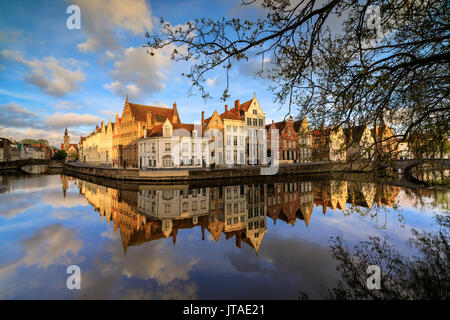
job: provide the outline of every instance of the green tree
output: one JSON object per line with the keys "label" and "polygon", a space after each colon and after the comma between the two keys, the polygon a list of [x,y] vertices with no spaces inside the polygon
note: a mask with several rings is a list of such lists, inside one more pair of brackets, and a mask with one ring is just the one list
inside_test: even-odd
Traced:
{"label": "green tree", "polygon": [[[173,27],[162,19],[163,31],[157,34],[147,34],[148,40],[145,46],[151,55],[163,48],[172,49],[171,58],[175,61],[187,60],[192,62],[190,71],[184,75],[192,81],[193,88],[198,88],[205,99],[209,97],[205,84],[208,72],[220,68],[224,69],[227,81],[222,96],[223,101],[229,98],[229,78],[231,67],[255,57],[261,58],[262,66],[257,75],[271,80],[275,103],[289,106],[285,113],[298,112],[300,117],[306,114],[316,128],[323,120],[327,126],[343,125],[350,127],[367,123],[370,127],[388,125],[395,128],[396,134],[389,140],[400,136],[405,139],[426,132],[431,138],[423,142],[429,145],[436,145],[450,132],[449,73],[450,54],[449,49],[450,34],[449,29],[450,11],[446,0],[415,1],[411,0],[330,0],[321,2],[310,0],[244,0],[242,6],[261,5],[266,14],[264,18],[249,20],[220,18],[216,20],[208,18],[197,19],[182,26]],[[264,57],[272,62],[265,67]],[[332,20],[340,22],[337,26]]]}
{"label": "green tree", "polygon": [[59,151],[55,153],[54,157],[55,158],[53,159],[60,160],[66,159],[68,155],[67,154],[65,150],[59,150]]}
{"label": "green tree", "polygon": [[20,142],[23,144],[36,144],[43,145],[41,144],[49,145],[48,141],[44,139],[36,139],[38,140],[32,139],[24,139]]}

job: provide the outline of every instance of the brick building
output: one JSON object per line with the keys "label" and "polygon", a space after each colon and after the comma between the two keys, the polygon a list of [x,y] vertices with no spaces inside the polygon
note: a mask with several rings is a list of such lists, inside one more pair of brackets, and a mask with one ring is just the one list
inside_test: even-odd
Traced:
{"label": "brick building", "polygon": [[273,122],[270,125],[266,125],[267,135],[267,154],[270,158],[272,154],[272,144],[271,140],[272,130],[278,129],[279,142],[277,148],[279,152],[278,157],[280,163],[298,163],[298,136],[296,131],[294,128],[294,122],[291,116],[289,119],[281,122]]}

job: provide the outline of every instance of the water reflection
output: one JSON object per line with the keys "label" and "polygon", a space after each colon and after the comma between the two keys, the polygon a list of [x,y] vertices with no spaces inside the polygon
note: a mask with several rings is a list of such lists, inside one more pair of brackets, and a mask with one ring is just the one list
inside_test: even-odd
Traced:
{"label": "water reflection", "polygon": [[[252,248],[257,255],[267,231],[267,216],[275,223],[279,220],[293,226],[301,219],[308,228],[314,207],[320,207],[324,215],[330,209],[349,213],[357,212],[363,215],[375,208],[392,207],[395,203],[400,187],[361,182],[352,182],[331,180],[323,181],[293,181],[282,183],[267,183],[197,188],[191,188],[187,185],[175,186],[139,186],[139,191],[130,191],[110,188],[87,181],[78,180],[79,193],[84,196],[100,215],[102,221],[106,221],[107,225],[113,224],[115,233],[119,231],[125,254],[129,246],[135,246],[146,242],[170,237],[175,246],[179,230],[199,228],[204,241],[206,229],[217,243],[223,233],[226,240],[234,238],[238,249],[244,243]],[[64,176],[62,181],[64,195],[70,178]]]}
{"label": "water reflection", "polygon": [[[423,232],[435,232],[440,229],[433,216],[448,212],[448,190],[424,189],[411,189],[366,179],[338,179],[327,177],[306,178],[293,176],[255,182],[187,185],[143,186],[86,177],[75,178],[62,175],[23,176],[1,176],[0,184],[0,298],[78,298],[197,299],[297,299],[303,291],[309,298],[340,298],[332,294],[352,266],[365,277],[366,273],[339,258],[355,254],[353,247],[371,239],[388,239],[389,245],[409,260],[417,254],[417,248],[405,245],[409,238],[414,237],[413,229]],[[78,264],[82,271],[82,291],[66,290],[66,267],[71,264]],[[329,241],[339,236],[351,251],[329,251],[337,244]],[[348,268],[339,268],[342,260]]]}

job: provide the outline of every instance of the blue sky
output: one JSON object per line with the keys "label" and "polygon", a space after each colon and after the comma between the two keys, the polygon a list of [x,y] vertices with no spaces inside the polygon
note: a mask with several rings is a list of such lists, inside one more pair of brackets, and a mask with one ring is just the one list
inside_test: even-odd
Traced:
{"label": "blue sky", "polygon": [[[143,31],[160,32],[160,16],[173,25],[183,24],[187,21],[203,17],[217,18],[222,16],[254,19],[263,13],[256,7],[240,8],[240,0],[224,1],[191,0],[185,1],[153,1],[138,0],[116,1],[111,0],[93,1],[82,0],[72,1],[49,1],[2,1],[0,5],[0,115],[0,136],[20,140],[24,138],[44,138],[57,147],[62,141],[63,129],[68,126],[72,144],[79,141],[79,136],[89,134],[97,124],[121,114],[126,94],[134,103],[171,107],[175,100],[183,123],[199,122],[202,109],[209,115],[216,109],[222,112],[225,103],[219,100],[225,85],[225,78],[220,69],[207,75],[207,87],[213,98],[205,102],[196,90],[189,96],[190,82],[180,74],[189,72],[190,62],[174,63],[167,57],[167,52],[162,52],[152,57],[141,47],[145,42]],[[270,83],[262,79],[256,79],[253,74],[262,63],[255,57],[247,63],[238,65],[231,71],[230,88],[231,97],[227,104],[234,105],[234,100],[246,101],[256,95],[267,116],[267,121],[282,119],[286,109],[278,110],[280,106],[273,103],[273,96],[268,89]],[[77,4],[81,10],[81,30],[70,30],[65,26],[68,15],[65,11],[70,4]]]}

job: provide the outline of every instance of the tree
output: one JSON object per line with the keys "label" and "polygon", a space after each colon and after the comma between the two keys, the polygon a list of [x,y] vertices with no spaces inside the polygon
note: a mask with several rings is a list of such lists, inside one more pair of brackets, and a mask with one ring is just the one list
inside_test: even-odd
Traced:
{"label": "tree", "polygon": [[48,141],[44,139],[36,139],[38,140],[32,139],[24,139],[20,142],[23,144],[38,145],[49,145]]}
{"label": "tree", "polygon": [[[354,126],[364,124],[374,127],[387,125],[395,128],[396,134],[387,139],[394,139],[399,136],[405,139],[425,132],[434,137],[447,136],[450,131],[449,74],[450,53],[449,48],[449,26],[450,13],[444,0],[421,1],[417,0],[330,0],[321,2],[310,0],[243,0],[242,5],[255,5],[259,2],[266,13],[265,19],[246,20],[221,18],[217,20],[203,18],[188,22],[182,26],[173,27],[162,19],[163,33],[147,35],[149,41],[144,45],[152,56],[156,50],[166,47],[172,48],[171,57],[174,61],[193,60],[191,71],[184,75],[191,80],[193,88],[198,88],[204,98],[210,97],[204,86],[207,73],[214,69],[224,67],[227,83],[222,96],[223,101],[229,98],[229,72],[233,66],[255,56],[262,58],[262,69],[257,75],[271,80],[275,102],[289,106],[285,113],[291,114],[293,105],[299,107],[299,118],[306,114],[317,128],[323,120],[327,126]],[[271,70],[264,70],[264,56],[271,59]],[[332,18],[341,22],[342,31],[335,31],[340,27],[332,24]],[[431,139],[424,143],[433,145],[441,142]]]}
{"label": "tree", "polygon": [[[448,300],[450,296],[450,253],[449,238],[450,216],[444,214],[436,216],[436,220],[441,229],[436,232],[422,232],[412,229],[413,238],[408,241],[409,246],[417,249],[419,254],[411,258],[406,257],[401,254],[388,242],[378,237],[370,237],[368,241],[362,241],[351,250],[340,237],[332,237],[331,253],[338,263],[337,268],[341,273],[342,279],[338,283],[336,287],[329,290],[324,294],[326,299],[392,299],[396,300],[423,299],[437,299]],[[368,265],[376,265],[382,268],[381,285],[381,290],[369,290],[366,285],[367,277],[367,269]]]}
{"label": "tree", "polygon": [[58,160],[62,160],[66,159],[68,155],[67,154],[65,150],[59,150],[59,151],[55,153],[54,158],[54,159]]}

